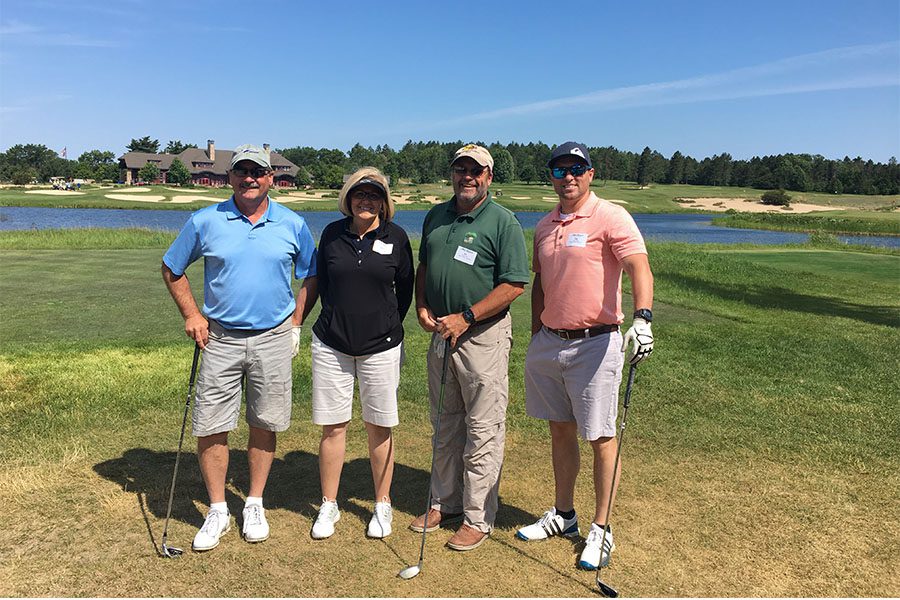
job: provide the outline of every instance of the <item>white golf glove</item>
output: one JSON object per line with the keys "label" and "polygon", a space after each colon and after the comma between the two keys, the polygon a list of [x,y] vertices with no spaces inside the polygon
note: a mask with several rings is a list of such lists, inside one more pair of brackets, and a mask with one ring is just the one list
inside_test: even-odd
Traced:
{"label": "white golf glove", "polygon": [[621,351],[625,352],[630,343],[634,343],[633,351],[628,358],[630,364],[636,365],[646,358],[652,353],[654,341],[651,329],[651,324],[644,319],[639,317],[633,319],[632,326],[624,335]]}
{"label": "white golf glove", "polygon": [[292,326],[292,352],[291,356],[292,358],[296,357],[299,353],[300,342],[301,336],[302,326]]}

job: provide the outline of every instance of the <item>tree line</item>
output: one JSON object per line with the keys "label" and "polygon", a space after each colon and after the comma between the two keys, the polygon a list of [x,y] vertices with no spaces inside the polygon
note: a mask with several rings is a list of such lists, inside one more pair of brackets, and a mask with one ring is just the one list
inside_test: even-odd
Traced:
{"label": "tree line", "polygon": [[[698,159],[677,151],[668,158],[646,146],[640,154],[609,147],[589,147],[598,179],[633,181],[641,185],[656,183],[749,187],[760,189],[783,189],[802,192],[813,192],[893,195],[900,193],[900,168],[895,157],[884,163],[848,157],[838,160],[807,154],[783,154],[735,160],[728,152]],[[341,188],[344,174],[362,166],[376,166],[394,181],[403,179],[416,183],[433,183],[447,178],[449,160],[464,142],[410,141],[396,150],[387,145],[368,147],[356,144],[348,151],[304,146],[276,149],[286,158],[300,167],[296,185]],[[84,153],[76,160],[63,160],[55,152],[40,144],[19,144],[0,154],[0,180],[18,183],[45,182],[51,177],[78,177],[103,181],[116,181],[120,177],[117,158],[111,151],[93,150]],[[550,175],[546,165],[552,148],[543,142],[486,144],[495,160],[494,177],[497,182],[547,183]],[[128,150],[156,153],[160,151],[159,141],[146,137],[131,140]],[[176,154],[194,145],[171,139],[162,152]],[[178,176],[185,176],[177,165]]]}

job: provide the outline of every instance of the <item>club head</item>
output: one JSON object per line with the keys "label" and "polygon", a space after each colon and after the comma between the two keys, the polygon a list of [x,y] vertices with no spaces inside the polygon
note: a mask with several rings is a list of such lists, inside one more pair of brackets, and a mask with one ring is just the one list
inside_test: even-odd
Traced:
{"label": "club head", "polygon": [[403,569],[398,573],[398,577],[402,579],[407,580],[411,579],[415,577],[420,573],[421,569],[421,565],[413,565]]}
{"label": "club head", "polygon": [[179,548],[171,547],[164,543],[161,548],[161,553],[162,557],[167,558],[175,558],[179,557],[183,554],[183,550]]}
{"label": "club head", "polygon": [[610,598],[615,598],[619,596],[617,590],[597,579],[597,584],[600,591],[604,596]]}

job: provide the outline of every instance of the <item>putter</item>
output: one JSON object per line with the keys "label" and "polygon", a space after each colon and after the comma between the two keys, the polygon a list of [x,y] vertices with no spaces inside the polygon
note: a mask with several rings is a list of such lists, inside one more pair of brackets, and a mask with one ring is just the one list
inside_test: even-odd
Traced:
{"label": "putter", "polygon": [[623,405],[623,410],[613,474],[613,486],[611,486],[606,515],[606,524],[601,542],[601,559],[599,562],[596,573],[596,583],[601,593],[605,596],[611,598],[618,597],[618,591],[601,580],[601,569],[604,567],[602,558],[606,540],[609,530],[609,526],[615,491],[615,478],[618,471],[621,451],[623,441],[630,398],[636,370],[636,365],[632,364],[630,367]]}
{"label": "putter", "polygon": [[197,369],[199,359],[201,351],[199,344],[195,344],[193,359],[189,381],[189,386],[184,411],[182,426],[170,490],[165,524],[162,537],[161,552],[161,556],[165,558],[175,558],[183,555],[183,550],[179,548],[169,546],[167,542],[167,531],[172,508],[176,480],[186,425],[186,421],[191,401]]}
{"label": "putter", "polygon": [[428,526],[428,516],[431,510],[432,492],[432,481],[435,463],[435,457],[436,453],[435,446],[440,430],[442,408],[448,361],[451,349],[449,337],[445,342],[441,378],[437,416],[437,420],[432,448],[431,472],[429,478],[427,501],[425,512],[425,520],[423,528],[419,559],[417,565],[409,566],[403,569],[398,573],[398,577],[405,580],[411,579],[417,576],[421,571],[423,565],[424,555],[424,549]]}

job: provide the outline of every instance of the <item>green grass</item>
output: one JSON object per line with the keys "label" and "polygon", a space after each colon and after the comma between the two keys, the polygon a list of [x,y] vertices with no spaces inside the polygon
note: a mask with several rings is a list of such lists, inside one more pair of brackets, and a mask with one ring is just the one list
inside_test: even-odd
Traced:
{"label": "green grass", "polygon": [[[177,565],[153,557],[162,527],[191,354],[178,313],[162,283],[158,267],[168,239],[133,230],[117,241],[103,232],[44,235],[39,232],[0,233],[4,257],[0,296],[0,500],[5,508],[0,525],[0,542],[14,560],[0,561],[0,595],[131,596],[588,596],[594,575],[574,570],[577,546],[561,540],[524,545],[513,538],[516,527],[540,514],[553,500],[546,425],[524,415],[523,364],[528,341],[528,294],[513,304],[514,340],[510,369],[509,432],[497,527],[490,541],[473,553],[453,553],[442,547],[450,532],[429,533],[425,571],[410,583],[399,582],[394,574],[417,557],[419,538],[403,527],[421,509],[430,461],[430,437],[423,379],[428,338],[409,316],[400,397],[401,425],[396,429],[395,534],[381,543],[362,538],[372,501],[364,435],[357,416],[351,428],[340,500],[344,516],[333,539],[314,543],[307,537],[318,502],[316,455],[319,432],[310,422],[309,328],[294,367],[293,427],[282,435],[266,496],[273,539],[251,548],[231,533],[213,553],[184,556]],[[658,243],[649,245],[656,283],[654,356],[639,369],[629,417],[622,488],[614,510],[618,548],[606,579],[633,596],[746,596],[750,580],[754,596],[819,596],[837,581],[853,581],[852,595],[889,596],[899,589],[895,561],[900,548],[900,416],[895,405],[900,393],[900,256],[798,247],[721,247]],[[206,501],[191,441],[186,441],[169,541],[188,546]],[[235,511],[247,490],[244,423],[234,436],[227,500]],[[585,521],[592,507],[589,455],[584,452],[575,505]],[[196,264],[188,271],[198,293],[203,269]],[[142,247],[110,249],[106,242]]]}
{"label": "green grass", "polygon": [[[111,208],[196,210],[216,201],[227,199],[231,193],[229,188],[176,188],[169,186],[158,185],[140,188],[150,191],[132,193],[136,201],[106,199],[106,194],[127,192],[126,186],[106,187],[85,186],[81,196],[44,196],[28,193],[21,188],[0,189],[0,206],[31,206],[77,208]],[[675,199],[709,197],[758,199],[763,191],[749,188],[656,184],[642,188],[631,182],[608,180],[595,180],[591,188],[602,198],[619,201],[631,212],[699,212],[685,207]],[[557,202],[552,186],[545,184],[516,182],[508,184],[493,184],[492,189],[498,202],[513,210],[545,212]],[[793,201],[809,203],[854,211],[868,218],[873,211],[899,205],[900,196],[869,196],[845,194],[841,195],[791,192]],[[425,198],[449,199],[453,193],[448,181],[430,184],[412,184],[401,182],[392,186],[392,192],[402,199],[411,199],[410,203],[397,204],[398,210],[426,210],[434,205]],[[292,189],[272,189],[273,197],[288,204],[292,209],[307,211],[336,210],[336,190],[309,190],[309,194],[325,194],[329,197],[317,199],[303,199],[302,193]],[[173,200],[178,195],[209,197],[209,201],[198,201],[182,204],[176,204]],[[143,196],[164,196],[163,202],[143,202],[136,200]],[[881,215],[897,223],[897,214],[888,212]]]}
{"label": "green grass", "polygon": [[847,211],[839,213],[830,213],[826,215],[796,214],[743,213],[714,218],[712,223],[722,226],[740,228],[811,232],[820,231],[835,233],[845,233],[880,235],[900,235],[900,214],[893,212],[874,212]]}

